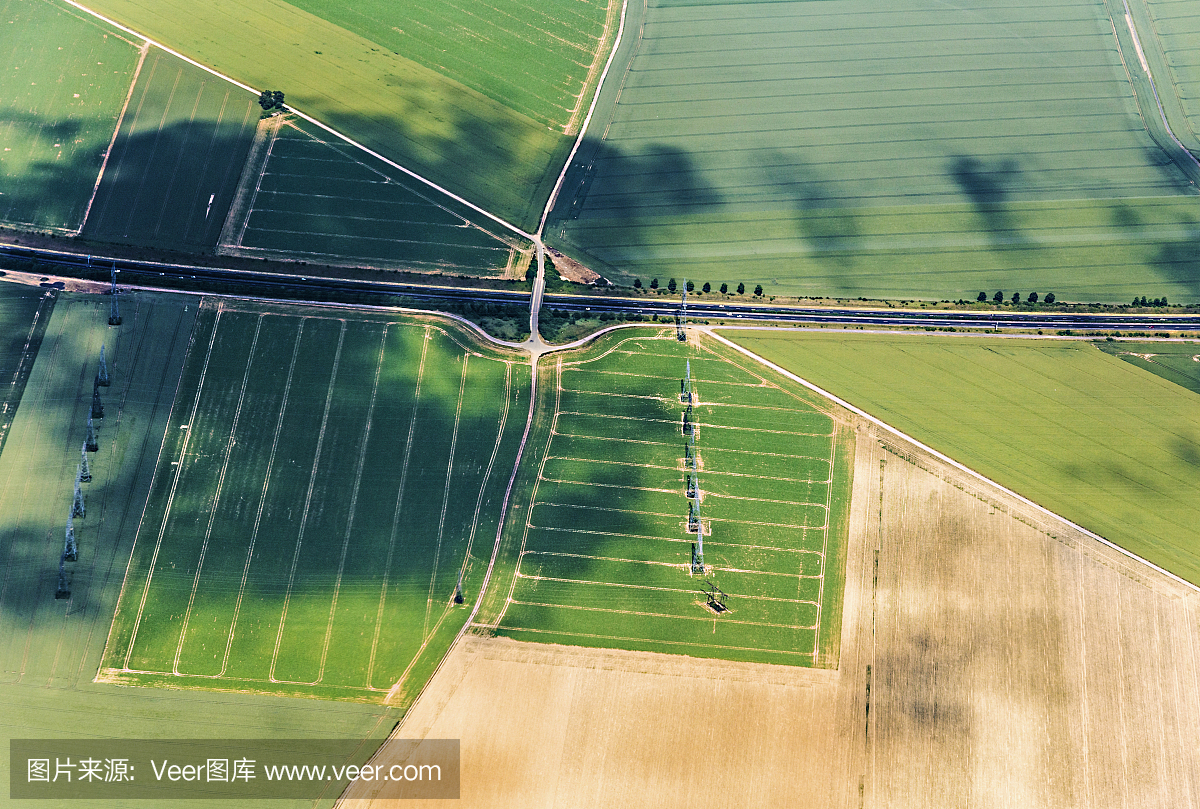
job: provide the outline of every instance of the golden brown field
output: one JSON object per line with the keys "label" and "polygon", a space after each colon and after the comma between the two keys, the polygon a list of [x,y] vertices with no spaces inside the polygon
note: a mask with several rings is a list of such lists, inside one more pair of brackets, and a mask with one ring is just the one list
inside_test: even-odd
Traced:
{"label": "golden brown field", "polygon": [[[464,807],[693,807],[717,801],[742,806],[833,807],[1196,807],[1200,799],[1200,595],[1062,524],[1049,524],[1007,497],[888,437],[886,445],[864,426],[858,445],[840,666],[835,672],[706,661],[663,655],[568,648],[468,636],[459,644],[396,732],[402,738],[462,738]],[[371,784],[353,784],[344,806],[369,806]]]}

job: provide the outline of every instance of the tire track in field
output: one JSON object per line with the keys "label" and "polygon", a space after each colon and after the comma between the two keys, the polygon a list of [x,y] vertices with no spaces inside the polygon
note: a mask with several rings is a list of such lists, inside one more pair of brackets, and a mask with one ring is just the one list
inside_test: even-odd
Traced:
{"label": "tire track in field", "polygon": [[223,485],[235,442],[236,431],[243,405],[255,352],[264,316],[260,314],[257,320],[248,355],[236,409],[232,421],[223,459],[212,502],[190,594],[173,660],[172,673],[179,675],[179,662],[183,648],[196,594],[202,573],[207,550],[220,501]]}
{"label": "tire track in field", "polygon": [[[269,681],[274,682],[292,682],[276,680],[275,675],[279,651],[282,641],[290,599],[293,590],[298,562],[314,489],[333,396],[333,392],[341,356],[347,324],[343,319],[333,362],[322,419],[314,455],[314,459],[289,575],[280,621],[269,670]],[[293,683],[295,684],[314,685],[315,683]]]}

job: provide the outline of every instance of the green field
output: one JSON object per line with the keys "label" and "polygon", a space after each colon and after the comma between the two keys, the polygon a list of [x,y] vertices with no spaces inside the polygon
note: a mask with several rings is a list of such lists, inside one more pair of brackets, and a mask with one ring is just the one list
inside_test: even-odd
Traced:
{"label": "green field", "polygon": [[[418,63],[495,100],[528,117],[574,135],[591,100],[589,92],[608,52],[601,53],[607,18],[619,12],[620,4],[601,0],[543,0],[537,3],[513,1],[464,3],[447,0],[369,0],[352,5],[328,0],[290,0],[290,4]],[[606,34],[609,42],[616,32]]]}
{"label": "green field", "polygon": [[479,276],[520,275],[529,262],[530,244],[462,206],[342,141],[328,141],[329,135],[298,119],[270,129],[253,148],[254,157],[243,178],[238,200],[226,226],[221,253],[282,258],[334,264],[348,261],[372,267],[443,271]]}
{"label": "green field", "polygon": [[0,224],[73,232],[81,227],[98,175],[124,103],[138,56],[138,46],[115,29],[71,8],[42,0],[0,0],[0,161]]}
{"label": "green field", "polygon": [[56,299],[56,292],[4,283],[0,287],[0,453],[2,451],[35,359]]}
{"label": "green field", "polygon": [[[601,36],[604,14],[592,3],[557,1],[545,8],[558,23],[552,30],[536,23],[538,43],[518,43],[518,38],[535,36],[529,26],[540,14],[534,8],[513,2],[469,7],[424,3],[416,17],[398,15],[393,5],[348,6],[321,2],[311,4],[315,14],[279,0],[255,0],[235,4],[193,3],[186,0],[97,0],[90,7],[253,87],[285,91],[288,104],[348,134],[354,139],[524,229],[534,228],[573,140],[564,131],[573,115],[550,116],[554,107],[579,94],[588,99],[581,68],[583,51],[607,55]],[[441,28],[429,45],[416,46],[429,32],[421,27],[422,16],[443,13],[457,7],[455,23]],[[418,60],[450,45],[459,49],[428,66]],[[517,94],[507,69],[519,63],[521,92]],[[471,87],[476,83],[501,101]]]}
{"label": "green field", "polygon": [[[853,439],[815,400],[708,340],[680,345],[669,332],[643,330],[612,335],[575,354],[549,358],[542,363],[542,413],[522,473],[532,492],[507,529],[517,573],[510,584],[498,584],[493,599],[507,596],[497,632],[518,639],[798,665],[836,666]],[[695,531],[689,533],[680,385],[689,360],[699,400],[694,410],[706,574],[689,570]],[[705,606],[706,580],[727,592],[729,611],[717,616]]]}
{"label": "green field", "polygon": [[1122,341],[1098,343],[1098,347],[1103,351],[1183,387],[1200,395],[1200,343],[1186,343],[1149,342],[1141,343]]}
{"label": "green field", "polygon": [[205,251],[215,246],[234,195],[261,111],[254,96],[154,47],[142,62],[127,111],[82,235],[90,239]]}
{"label": "green field", "polygon": [[[1129,0],[1132,15],[1140,30],[1144,48],[1148,50],[1160,94],[1165,95],[1168,112],[1178,108],[1183,112],[1179,127],[1171,120],[1176,134],[1192,152],[1200,151],[1200,138],[1196,135],[1200,126],[1200,54],[1196,48],[1200,39],[1200,6],[1192,0]],[[1160,72],[1159,64],[1167,68]]]}
{"label": "green field", "polygon": [[683,3],[659,0],[648,8],[645,31],[622,83],[607,89],[591,131],[597,136],[580,152],[546,231],[564,250],[615,279],[685,277],[699,281],[762,284],[770,294],[972,299],[979,290],[1053,291],[1062,300],[1121,301],[1136,293],[1191,301],[1200,295],[1200,260],[1190,246],[1200,232],[1190,180],[1145,130],[1104,1],[1076,0],[1041,7],[1009,0],[979,0],[950,7],[936,2],[771,2]]}
{"label": "green field", "polygon": [[1010,489],[1193,583],[1200,584],[1200,546],[1195,535],[1200,513],[1200,396],[1105,353],[1089,342],[945,337],[727,332],[730,338]]}
{"label": "green field", "polygon": [[[216,305],[205,306],[190,350],[109,639],[101,677],[122,682],[374,701],[408,697],[423,684],[469,614],[470,597],[481,584],[496,534],[499,511],[527,413],[528,370],[516,354],[498,354],[443,321],[399,321],[381,316],[348,318],[338,310]],[[464,568],[465,607],[453,604],[456,581]]]}

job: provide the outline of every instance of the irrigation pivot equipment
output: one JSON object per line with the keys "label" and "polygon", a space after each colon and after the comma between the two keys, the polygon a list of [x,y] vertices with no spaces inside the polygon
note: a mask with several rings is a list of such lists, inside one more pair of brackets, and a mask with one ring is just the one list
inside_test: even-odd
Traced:
{"label": "irrigation pivot equipment", "polygon": [[78,552],[75,534],[73,524],[73,517],[69,514],[67,520],[65,534],[63,557],[66,561],[77,561],[78,556]]}
{"label": "irrigation pivot equipment", "polygon": [[78,479],[82,482],[86,483],[91,482],[92,476],[90,472],[90,468],[87,455],[88,449],[86,441],[81,447],[81,460],[79,466],[79,470]]}
{"label": "irrigation pivot equipment", "polygon": [[107,367],[105,357],[105,348],[102,344],[100,351],[99,360],[99,365],[96,380],[97,385],[103,387],[108,387],[112,384]]}
{"label": "irrigation pivot equipment", "polygon": [[117,326],[121,325],[122,319],[119,310],[118,297],[118,293],[116,281],[116,268],[114,263],[111,272],[110,312],[108,322],[109,326]]}
{"label": "irrigation pivot equipment", "polygon": [[681,305],[676,316],[676,339],[681,342],[686,342],[686,328],[687,286],[687,282],[685,277],[682,286],[682,292]]}
{"label": "irrigation pivot equipment", "polygon": [[99,391],[99,383],[94,384],[90,418],[104,418],[104,410]]}
{"label": "irrigation pivot equipment", "polygon": [[55,594],[55,599],[65,599],[70,598],[71,594],[66,576],[65,567],[66,558],[64,554],[60,559],[57,588]]}
{"label": "irrigation pivot equipment", "polygon": [[93,416],[90,413],[87,420],[87,433],[84,447],[86,452],[98,452],[98,443],[95,432]]}
{"label": "irrigation pivot equipment", "polygon": [[82,464],[77,470],[77,475],[74,486],[73,500],[71,512],[71,517],[85,517],[86,513],[81,486],[82,468]]}
{"label": "irrigation pivot equipment", "polygon": [[686,363],[685,377],[681,381],[681,386],[680,401],[690,405],[693,399],[692,382],[690,371],[690,358]]}

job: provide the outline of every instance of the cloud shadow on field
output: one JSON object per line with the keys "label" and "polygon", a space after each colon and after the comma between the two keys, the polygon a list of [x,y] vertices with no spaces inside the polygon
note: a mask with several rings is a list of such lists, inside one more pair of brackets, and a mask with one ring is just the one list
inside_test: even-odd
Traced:
{"label": "cloud shadow on field", "polygon": [[970,155],[960,155],[951,160],[946,170],[982,220],[986,233],[996,246],[1007,246],[1024,241],[1019,223],[1008,204],[1014,186],[1018,183],[1022,168],[1013,158],[1000,158],[988,161]]}

